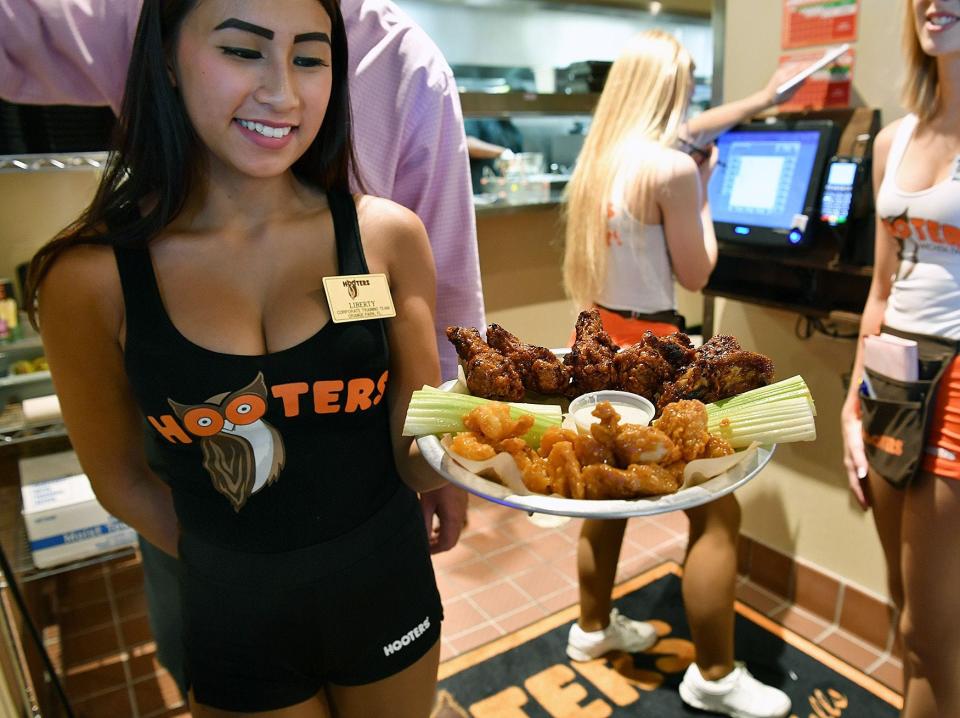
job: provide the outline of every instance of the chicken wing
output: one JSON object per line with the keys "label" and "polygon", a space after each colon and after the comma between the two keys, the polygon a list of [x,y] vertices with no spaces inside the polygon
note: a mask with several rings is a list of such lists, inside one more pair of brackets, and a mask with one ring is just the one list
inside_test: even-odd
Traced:
{"label": "chicken wing", "polygon": [[581,473],[587,499],[631,499],[647,496],[655,496],[675,493],[679,489],[680,483],[672,472],[657,464],[632,464],[626,470],[603,464],[595,464],[584,467]]}
{"label": "chicken wing", "polygon": [[518,372],[525,388],[545,395],[565,394],[570,381],[571,370],[549,349],[521,342],[517,337],[497,324],[490,324],[487,329],[487,344],[501,353],[512,361]]}
{"label": "chicken wing", "polygon": [[617,381],[620,389],[640,395],[656,405],[665,385],[673,377],[674,369],[656,349],[642,342],[618,352],[614,358],[614,364],[617,374]]}
{"label": "chicken wing", "polygon": [[658,337],[650,331],[646,331],[641,341],[645,345],[657,350],[664,360],[676,371],[680,370],[690,364],[696,358],[696,350],[687,334],[678,332],[662,337]]}
{"label": "chicken wing", "polygon": [[565,357],[564,364],[571,369],[572,379],[569,395],[576,396],[593,391],[617,387],[617,372],[614,363],[614,358],[619,348],[603,328],[599,313],[596,309],[580,312],[576,324],[576,338],[569,354]]}
{"label": "chicken wing", "polygon": [[534,422],[534,417],[526,413],[522,414],[515,419],[511,417],[509,405],[502,403],[488,403],[475,408],[463,417],[464,426],[470,431],[482,436],[484,440],[495,444],[511,438],[520,437],[530,429]]}
{"label": "chicken wing", "polygon": [[551,478],[551,486],[552,492],[574,499],[585,499],[585,483],[580,464],[576,456],[573,444],[567,441],[562,441],[554,444],[547,459],[548,468]]}
{"label": "chicken wing", "polygon": [[614,443],[614,452],[618,466],[625,467],[631,464],[664,463],[669,463],[679,457],[679,452],[669,437],[662,431],[654,427],[626,424],[619,427]]}
{"label": "chicken wing", "polygon": [[695,400],[682,400],[665,406],[660,417],[652,422],[652,426],[667,435],[679,450],[680,456],[684,461],[691,461],[701,456],[711,437],[707,429],[707,412],[703,403]]}
{"label": "chicken wing", "polygon": [[685,399],[697,399],[706,403],[717,401],[770,383],[774,377],[774,363],[765,355],[743,350],[734,337],[719,335],[712,338],[696,351],[694,360],[680,372],[674,381],[665,386],[656,405],[661,409],[669,403]]}
{"label": "chicken wing", "polygon": [[484,341],[477,329],[473,328],[450,326],[446,331],[448,338],[455,347],[463,363],[468,388],[473,395],[485,398],[506,401],[518,401],[523,398],[524,389],[519,373],[509,358],[491,347]]}

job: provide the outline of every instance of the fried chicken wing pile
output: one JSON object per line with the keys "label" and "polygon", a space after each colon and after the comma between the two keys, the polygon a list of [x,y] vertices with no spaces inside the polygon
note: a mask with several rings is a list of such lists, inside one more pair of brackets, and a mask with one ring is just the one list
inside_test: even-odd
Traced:
{"label": "fried chicken wing pile", "polygon": [[453,450],[468,458],[484,460],[503,450],[511,455],[522,474],[524,485],[533,492],[577,499],[631,499],[675,493],[683,483],[683,472],[687,462],[697,458],[732,454],[733,450],[725,441],[708,433],[706,409],[700,401],[690,400],[668,406],[651,427],[620,423],[620,417],[609,402],[599,402],[593,413],[601,421],[591,425],[590,435],[558,427],[549,429],[543,436],[538,450],[534,450],[520,437],[531,425],[510,419],[508,407],[499,403],[474,409],[463,421],[472,431],[457,434],[452,445]]}
{"label": "fried chicken wing pile", "polygon": [[598,310],[580,312],[577,320],[575,342],[562,362],[549,349],[524,343],[500,325],[490,324],[486,342],[475,328],[448,327],[447,334],[463,361],[468,386],[474,395],[497,400],[518,401],[526,390],[541,394],[574,397],[588,392],[606,389],[620,389],[644,396],[662,412],[667,405],[687,398],[710,403],[768,384],[774,379],[773,361],[761,354],[743,350],[735,338],[722,335],[714,337],[696,349],[687,335],[679,332],[660,338],[649,331],[633,346],[620,349],[604,329]]}

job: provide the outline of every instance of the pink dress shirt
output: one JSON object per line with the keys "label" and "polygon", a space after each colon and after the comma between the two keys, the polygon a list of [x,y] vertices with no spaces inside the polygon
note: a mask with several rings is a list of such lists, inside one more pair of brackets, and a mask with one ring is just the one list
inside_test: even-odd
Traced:
{"label": "pink dress shirt", "polygon": [[[354,136],[359,164],[368,192],[400,203],[418,214],[429,234],[437,271],[437,338],[444,378],[456,377],[456,355],[443,330],[450,324],[483,327],[485,323],[467,151],[459,99],[452,73],[438,48],[412,20],[389,0],[341,0],[349,45]],[[116,111],[120,106],[132,42],[140,10],[140,0],[0,0],[0,97],[15,103],[109,105]]]}

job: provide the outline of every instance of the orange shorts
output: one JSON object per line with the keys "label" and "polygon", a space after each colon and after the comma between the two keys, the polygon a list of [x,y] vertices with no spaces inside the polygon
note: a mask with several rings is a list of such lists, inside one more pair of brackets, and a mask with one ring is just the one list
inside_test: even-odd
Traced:
{"label": "orange shorts", "polygon": [[668,323],[653,322],[637,319],[626,318],[602,308],[596,307],[599,312],[605,330],[618,345],[624,347],[631,346],[641,340],[645,331],[651,331],[658,337],[665,336],[679,331],[678,327]]}
{"label": "orange shorts", "polygon": [[946,370],[941,380],[935,402],[926,444],[927,454],[924,458],[923,469],[938,476],[956,479],[960,479],[960,357],[953,360]]}

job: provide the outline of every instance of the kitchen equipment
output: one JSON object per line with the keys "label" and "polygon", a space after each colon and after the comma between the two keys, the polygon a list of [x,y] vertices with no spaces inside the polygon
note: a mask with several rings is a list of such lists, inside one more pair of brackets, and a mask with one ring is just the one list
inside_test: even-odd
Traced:
{"label": "kitchen equipment", "polygon": [[556,92],[565,94],[582,93],[601,93],[611,66],[613,62],[588,60],[572,63],[567,67],[555,69],[555,82]]}
{"label": "kitchen equipment", "polygon": [[543,173],[545,168],[544,155],[538,152],[521,152],[505,158],[502,157],[496,160],[495,164],[500,174],[505,177],[512,178],[524,177],[526,176]]}

